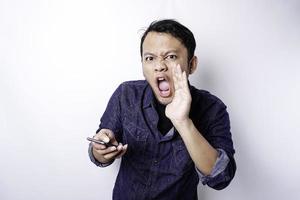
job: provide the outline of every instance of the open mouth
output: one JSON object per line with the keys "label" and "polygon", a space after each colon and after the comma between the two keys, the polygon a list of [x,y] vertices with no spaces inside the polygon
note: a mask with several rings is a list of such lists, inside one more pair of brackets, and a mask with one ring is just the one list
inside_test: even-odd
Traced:
{"label": "open mouth", "polygon": [[159,77],[157,78],[157,82],[159,93],[159,95],[162,97],[166,97],[170,96],[170,85],[168,81],[163,77]]}

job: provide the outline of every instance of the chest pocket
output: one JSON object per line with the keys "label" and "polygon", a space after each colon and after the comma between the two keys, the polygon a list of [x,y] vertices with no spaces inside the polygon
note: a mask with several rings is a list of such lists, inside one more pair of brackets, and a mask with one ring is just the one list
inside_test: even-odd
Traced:
{"label": "chest pocket", "polygon": [[143,122],[143,120],[142,116],[139,116],[138,113],[131,111],[126,111],[124,115],[123,124],[123,140],[124,144],[128,144],[128,149],[126,154],[134,155],[138,155],[136,156],[143,154],[145,150],[147,142],[148,134],[149,134],[147,129],[141,126]]}

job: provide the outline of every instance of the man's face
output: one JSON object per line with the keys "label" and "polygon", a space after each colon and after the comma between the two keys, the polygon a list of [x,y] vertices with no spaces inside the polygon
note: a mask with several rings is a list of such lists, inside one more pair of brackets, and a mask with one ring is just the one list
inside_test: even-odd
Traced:
{"label": "man's face", "polygon": [[188,55],[186,47],[176,38],[169,34],[165,33],[149,32],[146,37],[142,47],[143,51],[142,57],[143,73],[145,78],[150,85],[154,93],[156,98],[160,103],[165,105],[171,102],[174,96],[174,87],[172,75],[172,70],[178,63],[181,67],[182,71],[186,71],[187,75],[191,73],[188,63]]}

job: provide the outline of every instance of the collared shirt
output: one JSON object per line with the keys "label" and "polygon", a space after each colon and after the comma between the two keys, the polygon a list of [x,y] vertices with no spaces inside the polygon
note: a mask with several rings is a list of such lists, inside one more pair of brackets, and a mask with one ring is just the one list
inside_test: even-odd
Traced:
{"label": "collared shirt", "polygon": [[[112,130],[116,137],[117,141],[128,145],[127,153],[123,155],[119,171],[113,192],[113,199],[131,200],[156,199],[197,199],[197,187],[199,180],[199,176],[202,183],[216,189],[223,189],[229,184],[235,173],[236,167],[233,155],[234,151],[231,137],[229,117],[225,106],[220,99],[203,90],[199,90],[192,86],[190,86],[192,101],[190,112],[190,117],[198,130],[214,148],[218,149],[219,155],[211,174],[207,176],[202,175],[201,171],[197,170],[180,135],[175,129],[171,129],[168,134],[161,134],[158,129],[158,125],[159,117],[154,105],[154,95],[149,84],[145,81],[129,81],[120,85],[111,97],[107,107],[102,117],[98,131],[104,128]],[[106,166],[112,163],[109,163],[104,165],[96,161],[92,154],[91,144],[89,150],[91,160],[98,166]]]}

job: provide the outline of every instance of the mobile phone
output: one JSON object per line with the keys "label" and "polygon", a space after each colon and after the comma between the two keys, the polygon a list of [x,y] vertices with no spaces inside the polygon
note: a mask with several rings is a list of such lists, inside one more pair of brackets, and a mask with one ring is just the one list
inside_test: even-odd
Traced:
{"label": "mobile phone", "polygon": [[113,146],[117,148],[118,146],[119,145],[115,145],[111,143],[105,143],[105,142],[101,140],[97,140],[93,138],[87,137],[87,140],[92,142],[96,142],[94,143],[105,145],[106,147],[110,147]]}

